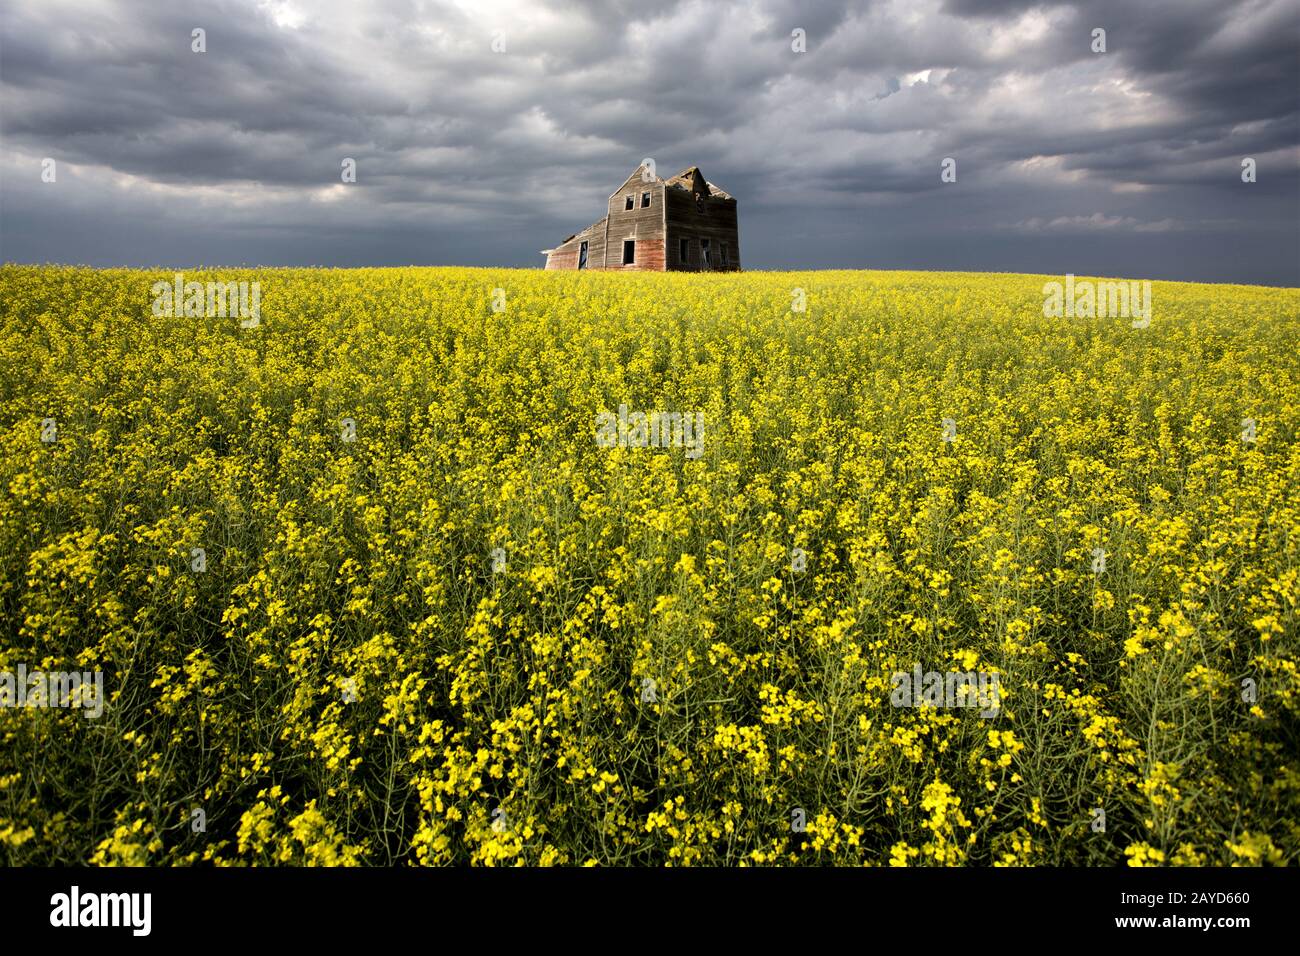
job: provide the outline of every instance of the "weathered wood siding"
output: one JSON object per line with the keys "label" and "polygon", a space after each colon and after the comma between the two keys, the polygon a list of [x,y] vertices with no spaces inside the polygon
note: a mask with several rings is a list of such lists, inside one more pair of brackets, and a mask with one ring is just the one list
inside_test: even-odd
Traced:
{"label": "weathered wood siding", "polygon": [[[612,271],[664,271],[664,186],[662,182],[643,183],[638,169],[610,198],[608,203],[607,234],[603,260],[605,270]],[[626,266],[622,264],[623,241],[630,238],[636,242],[636,262]],[[640,204],[644,193],[650,194],[650,205],[644,209]],[[633,209],[626,209],[627,196],[633,197]]]}
{"label": "weathered wood siding", "polygon": [[588,242],[587,269],[600,269],[604,237],[604,220],[588,227],[548,253],[545,269],[577,270],[582,241]]}
{"label": "weathered wood siding", "polygon": [[[704,212],[697,210],[695,197],[685,190],[668,187],[664,190],[665,196],[667,269],[673,271],[696,271],[704,269],[701,258],[701,238],[710,240],[713,271],[735,271],[740,269],[737,204],[735,200],[710,197],[703,199]],[[686,263],[680,260],[680,241],[683,237],[688,240],[688,257]],[[723,267],[721,257],[721,247],[724,242],[728,247],[728,265]]]}
{"label": "weathered wood siding", "polygon": [[578,263],[578,251],[577,247],[570,249],[567,245],[548,254],[545,269],[550,270],[576,270]]}
{"label": "weathered wood siding", "polygon": [[628,265],[622,264],[622,238],[616,240],[611,231],[609,243],[609,260],[606,271],[665,271],[665,255],[663,238],[635,239],[635,263]]}

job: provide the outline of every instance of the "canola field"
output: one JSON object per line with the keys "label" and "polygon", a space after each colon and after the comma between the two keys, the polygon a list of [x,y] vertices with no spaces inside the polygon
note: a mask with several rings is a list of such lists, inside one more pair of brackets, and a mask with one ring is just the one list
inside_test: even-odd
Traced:
{"label": "canola field", "polygon": [[[0,266],[0,828],[0,864],[191,865],[1271,865],[1300,863],[1300,290],[1152,282],[1150,320],[1044,313],[1046,276],[865,272],[638,275],[471,269],[185,271],[184,281],[258,283],[256,319],[158,302],[174,272]],[[98,674],[99,693],[34,694],[17,676]]]}

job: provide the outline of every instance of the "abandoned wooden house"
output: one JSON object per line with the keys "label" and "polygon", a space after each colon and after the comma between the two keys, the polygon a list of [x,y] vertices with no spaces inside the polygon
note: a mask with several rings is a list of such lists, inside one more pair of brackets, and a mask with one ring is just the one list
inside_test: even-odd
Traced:
{"label": "abandoned wooden house", "polygon": [[689,167],[667,181],[640,166],[608,199],[607,216],[552,248],[541,252],[547,256],[546,269],[565,270],[707,271],[736,271],[740,266],[736,199],[704,178],[698,167]]}

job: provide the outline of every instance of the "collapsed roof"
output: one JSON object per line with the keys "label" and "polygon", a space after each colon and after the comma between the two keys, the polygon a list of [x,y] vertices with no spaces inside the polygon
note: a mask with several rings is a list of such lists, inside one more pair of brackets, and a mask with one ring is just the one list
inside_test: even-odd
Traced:
{"label": "collapsed roof", "polygon": [[665,185],[686,190],[692,193],[698,193],[724,199],[733,199],[733,197],[718,186],[707,181],[697,166],[693,166],[685,169],[675,176],[665,181]]}

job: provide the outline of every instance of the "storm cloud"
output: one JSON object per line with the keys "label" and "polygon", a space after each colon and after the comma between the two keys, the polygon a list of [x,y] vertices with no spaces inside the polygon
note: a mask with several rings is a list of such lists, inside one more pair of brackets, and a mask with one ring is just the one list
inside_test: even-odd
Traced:
{"label": "storm cloud", "polygon": [[[750,269],[845,267],[1025,271],[1300,285],[1300,0],[1095,0],[1067,3],[1002,0],[902,0],[850,3],[525,0],[517,3],[418,0],[122,3],[109,0],[9,0],[0,25],[0,258],[6,261],[180,267],[201,264],[331,265],[464,264],[542,266],[540,251],[602,216],[606,197],[648,156],[665,176],[693,164],[739,200],[742,261]],[[956,159],[957,182],[939,179],[943,159]],[[344,158],[356,161],[356,183],[340,181]],[[1241,181],[1246,157],[1255,159],[1257,182]],[[206,52],[192,51],[193,30],[205,30]],[[42,181],[46,158],[55,160],[55,182]],[[791,48],[796,29],[806,34],[806,53]],[[1093,52],[1097,29],[1105,30],[1106,51]]]}

